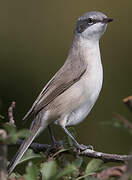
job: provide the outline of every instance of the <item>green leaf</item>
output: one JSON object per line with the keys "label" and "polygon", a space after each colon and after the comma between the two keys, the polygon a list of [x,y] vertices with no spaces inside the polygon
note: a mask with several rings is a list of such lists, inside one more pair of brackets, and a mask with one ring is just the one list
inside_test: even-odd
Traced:
{"label": "green leaf", "polygon": [[16,127],[13,125],[9,123],[6,123],[4,126],[4,127],[8,133],[8,142],[16,143],[17,139],[17,135],[16,137],[17,132]]}
{"label": "green leaf", "polygon": [[72,164],[76,167],[79,168],[80,168],[83,162],[83,158],[82,157],[78,157],[75,161],[74,160]]}
{"label": "green leaf", "polygon": [[89,179],[94,180],[98,180],[95,178],[88,177],[88,176],[93,174],[94,172],[98,170],[103,163],[103,161],[99,159],[92,159],[88,164],[85,170],[85,174],[82,176],[78,178],[78,180],[86,178],[84,179],[87,180],[91,180]]}
{"label": "green leaf", "polygon": [[5,130],[6,129],[8,133],[12,133],[16,132],[16,126],[12,124],[8,123],[4,124],[4,126]]}
{"label": "green leaf", "polygon": [[55,175],[56,175],[57,171],[57,166],[56,162],[52,160],[53,161],[46,162],[42,164],[41,163],[41,168],[42,178],[45,180],[52,180]]}
{"label": "green leaf", "polygon": [[72,174],[76,171],[77,171],[77,169],[74,165],[70,164],[69,164],[62,170],[60,170],[58,174],[55,178],[56,180],[61,178],[62,177],[67,175]]}
{"label": "green leaf", "polygon": [[28,149],[24,154],[24,155],[21,159],[18,164],[20,164],[24,162],[28,161],[32,159],[38,159],[43,158],[41,154],[37,154],[32,151],[34,150]]}
{"label": "green leaf", "polygon": [[16,126],[12,124],[8,123],[7,122],[4,126],[6,130],[8,133],[8,142],[16,143],[19,138],[24,138],[28,136],[30,135],[28,134],[30,134],[28,129],[24,129],[17,131]]}
{"label": "green leaf", "polygon": [[17,131],[16,126],[12,124],[8,123],[7,122],[4,126],[6,130],[8,133],[8,142],[16,143],[19,138],[24,138],[28,136],[29,136],[29,130],[28,129],[24,129]]}
{"label": "green leaf", "polygon": [[85,174],[90,174],[96,172],[100,167],[103,163],[103,161],[99,159],[92,159],[88,164],[85,170]]}
{"label": "green leaf", "polygon": [[39,171],[38,167],[34,164],[33,164],[30,162],[26,169],[26,175],[24,176],[26,180],[37,180],[39,175]]}

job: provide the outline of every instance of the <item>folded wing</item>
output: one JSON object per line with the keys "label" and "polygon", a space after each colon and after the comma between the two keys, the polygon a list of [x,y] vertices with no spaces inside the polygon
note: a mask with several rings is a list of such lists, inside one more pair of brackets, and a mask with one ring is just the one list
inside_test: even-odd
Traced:
{"label": "folded wing", "polygon": [[23,120],[27,119],[29,116],[35,113],[36,114],[44,108],[58,96],[68,89],[71,86],[79,80],[85,72],[87,67],[84,61],[80,59],[80,56],[74,56],[76,55],[69,57],[68,58],[65,63],[62,67],[53,77],[47,84],[43,89],[39,95],[29,111],[28,112],[24,117]]}

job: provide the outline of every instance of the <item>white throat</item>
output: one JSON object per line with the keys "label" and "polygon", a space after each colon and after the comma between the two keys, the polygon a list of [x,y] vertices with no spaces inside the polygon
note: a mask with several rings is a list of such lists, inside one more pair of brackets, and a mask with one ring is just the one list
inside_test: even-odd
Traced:
{"label": "white throat", "polygon": [[99,40],[91,39],[87,39],[82,37],[78,37],[76,42],[75,41],[76,45],[75,44],[76,48],[77,50],[78,48],[78,53],[79,51],[80,55],[83,59],[88,65],[88,69],[90,65],[95,66],[101,65],[102,67],[100,52],[99,44]]}

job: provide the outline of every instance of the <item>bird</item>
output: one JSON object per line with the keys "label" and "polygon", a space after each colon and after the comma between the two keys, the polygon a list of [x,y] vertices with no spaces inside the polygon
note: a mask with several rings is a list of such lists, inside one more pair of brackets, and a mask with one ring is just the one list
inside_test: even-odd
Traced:
{"label": "bird", "polygon": [[113,21],[113,19],[106,16],[104,13],[96,11],[92,11],[84,14],[78,18],[73,35],[72,43],[68,53],[68,55],[64,64],[44,87],[39,95],[28,112],[24,117],[23,120],[29,119],[29,117],[33,115],[33,120],[30,127],[30,135],[24,140],[16,154],[9,164],[8,169],[9,174],[12,172],[23,155],[35,138],[37,136],[46,128],[52,123],[55,122],[56,124],[61,126],[64,131],[72,140],[74,145],[77,149],[82,150],[89,148],[89,146],[85,146],[78,143],[68,130],[67,126],[75,125],[83,121],[87,116],[90,112],[94,105],[98,97],[102,87],[103,79],[103,70],[102,65],[99,45],[99,41],[105,31],[107,27],[108,23]]}

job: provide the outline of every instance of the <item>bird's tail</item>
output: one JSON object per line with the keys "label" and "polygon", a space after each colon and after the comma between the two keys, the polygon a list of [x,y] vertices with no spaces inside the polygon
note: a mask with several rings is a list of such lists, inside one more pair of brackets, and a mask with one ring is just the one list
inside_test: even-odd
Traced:
{"label": "bird's tail", "polygon": [[31,133],[28,138],[24,140],[24,141],[20,147],[18,151],[11,161],[10,162],[9,166],[8,167],[8,174],[10,174],[14,169],[19,161],[22,157],[25,152],[28,148],[37,135],[40,133],[41,129],[40,125],[39,127],[32,126],[34,127],[31,129],[30,128]]}

